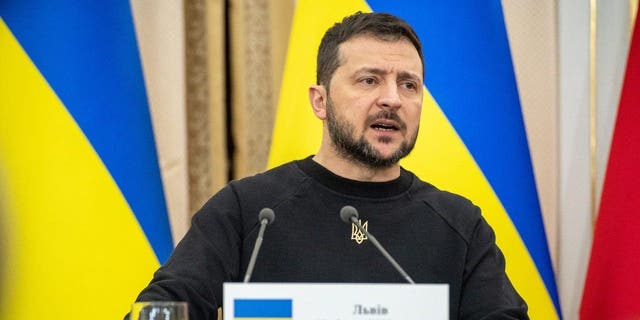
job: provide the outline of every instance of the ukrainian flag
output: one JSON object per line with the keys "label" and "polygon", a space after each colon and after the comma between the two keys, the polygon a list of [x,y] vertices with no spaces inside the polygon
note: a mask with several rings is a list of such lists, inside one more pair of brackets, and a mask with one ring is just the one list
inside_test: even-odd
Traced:
{"label": "ukrainian flag", "polygon": [[128,1],[2,0],[0,6],[0,176],[3,193],[0,198],[3,207],[2,266],[0,319],[121,319],[156,268],[167,258],[173,247],[159,171],[157,157],[131,11]]}
{"label": "ukrainian flag", "polygon": [[321,123],[312,115],[307,96],[308,86],[315,83],[315,56],[324,31],[345,16],[358,11],[388,12],[403,18],[414,27],[423,43],[425,63],[425,94],[418,142],[412,154],[402,162],[403,166],[440,188],[464,195],[482,208],[484,216],[496,231],[498,244],[506,256],[507,272],[518,291],[529,304],[531,319],[557,319],[562,317],[542,219],[504,21],[500,0],[478,1],[430,1],[338,0],[326,1],[300,0],[295,11],[277,114],[269,163],[270,167],[315,153],[321,141]]}
{"label": "ukrainian flag", "polygon": [[283,320],[292,319],[292,299],[234,299],[234,320]]}

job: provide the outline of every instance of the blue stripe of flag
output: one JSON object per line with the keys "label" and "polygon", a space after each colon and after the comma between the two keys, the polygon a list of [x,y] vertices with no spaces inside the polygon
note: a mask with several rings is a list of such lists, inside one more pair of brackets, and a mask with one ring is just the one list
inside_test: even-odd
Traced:
{"label": "blue stripe of flag", "polygon": [[292,299],[234,299],[234,317],[242,317],[273,318],[288,318],[292,317]]}
{"label": "blue stripe of flag", "polygon": [[547,244],[519,98],[500,0],[477,1],[471,0],[437,1],[411,0],[399,1],[367,0],[373,11],[391,13],[403,18],[415,29],[422,41],[425,61],[425,84],[428,89],[471,153],[505,208],[533,259],[559,314],[560,308],[555,280]]}
{"label": "blue stripe of flag", "polygon": [[21,45],[77,123],[109,171],[138,220],[160,263],[164,262],[171,252],[173,245],[160,174],[145,87],[129,1],[17,0],[1,0],[0,5],[0,14]]}

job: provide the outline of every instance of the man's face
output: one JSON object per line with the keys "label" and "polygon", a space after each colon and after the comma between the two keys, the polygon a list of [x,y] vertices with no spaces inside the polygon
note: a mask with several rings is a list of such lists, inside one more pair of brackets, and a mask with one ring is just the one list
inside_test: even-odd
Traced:
{"label": "man's face", "polygon": [[402,158],[409,154],[415,144],[418,131],[423,92],[422,65],[418,52],[408,40],[384,41],[368,36],[359,36],[341,44],[339,50],[341,66],[336,69],[331,81],[326,104],[327,127],[335,149],[340,155],[374,168],[388,167],[395,164]]}

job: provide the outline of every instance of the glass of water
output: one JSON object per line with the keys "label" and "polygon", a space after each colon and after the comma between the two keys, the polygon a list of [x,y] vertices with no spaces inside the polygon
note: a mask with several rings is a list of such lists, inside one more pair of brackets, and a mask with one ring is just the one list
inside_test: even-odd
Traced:
{"label": "glass of water", "polygon": [[152,301],[151,301],[149,302],[137,302],[133,304],[130,316],[130,320],[188,320],[188,304],[185,302]]}

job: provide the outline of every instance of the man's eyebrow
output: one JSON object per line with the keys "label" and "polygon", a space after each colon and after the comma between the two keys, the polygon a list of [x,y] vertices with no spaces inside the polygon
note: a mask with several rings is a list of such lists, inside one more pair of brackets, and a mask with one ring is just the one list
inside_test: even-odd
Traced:
{"label": "man's eyebrow", "polygon": [[413,80],[418,82],[422,82],[421,77],[414,73],[410,72],[403,71],[398,74],[398,78],[401,79],[406,79]]}
{"label": "man's eyebrow", "polygon": [[377,75],[383,75],[388,73],[388,72],[384,70],[379,68],[367,67],[363,67],[357,70],[356,70],[355,74],[368,73],[369,73]]}
{"label": "man's eyebrow", "polygon": [[[384,75],[390,72],[387,71],[379,68],[369,67],[364,67],[357,70],[356,70],[355,74],[359,74],[366,73],[377,75]],[[419,82],[421,81],[421,77],[414,73],[406,71],[402,71],[398,73],[398,78],[403,79],[407,79],[414,80]]]}

